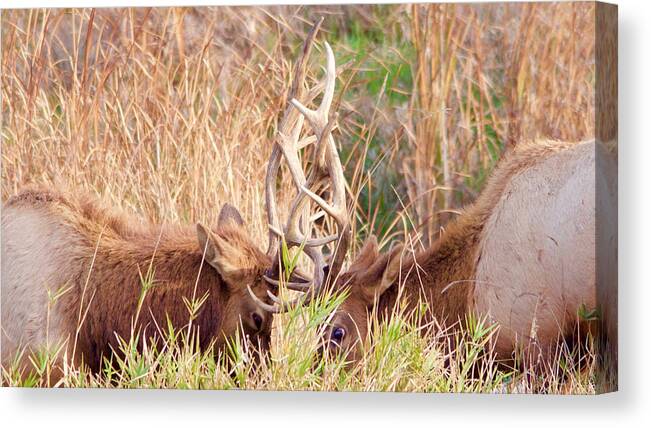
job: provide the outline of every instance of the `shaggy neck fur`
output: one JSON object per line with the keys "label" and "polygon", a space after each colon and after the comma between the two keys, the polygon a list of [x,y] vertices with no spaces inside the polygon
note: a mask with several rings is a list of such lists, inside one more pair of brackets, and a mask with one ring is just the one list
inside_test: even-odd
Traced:
{"label": "shaggy neck fur", "polygon": [[[82,328],[81,341],[82,349],[93,350],[96,355],[89,355],[90,361],[98,361],[99,353],[108,354],[108,345],[116,345],[115,333],[124,338],[130,337],[136,315],[135,331],[148,338],[157,333],[166,332],[168,319],[177,330],[188,324],[190,315],[184,300],[201,299],[204,295],[208,296],[192,324],[199,330],[201,349],[206,349],[212,336],[220,330],[222,322],[223,296],[227,291],[216,271],[202,260],[202,254],[199,249],[193,230],[164,231],[157,245],[159,231],[132,240],[110,240],[104,244],[100,243],[95,262],[104,266],[92,268],[92,260],[87,260],[82,273],[90,272],[88,289],[82,307],[90,303],[90,310]],[[138,311],[138,301],[144,291],[143,287],[147,287],[142,306]],[[117,287],[105,286],[118,283]]]}

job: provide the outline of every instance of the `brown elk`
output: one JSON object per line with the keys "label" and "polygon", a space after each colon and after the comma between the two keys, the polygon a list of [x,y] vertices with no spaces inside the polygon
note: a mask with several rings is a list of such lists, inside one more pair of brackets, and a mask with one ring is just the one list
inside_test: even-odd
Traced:
{"label": "brown elk", "polygon": [[[61,346],[60,354],[72,359],[74,364],[86,363],[94,373],[101,369],[102,359],[118,348],[117,337],[128,338],[131,331],[141,332],[140,341],[149,339],[169,321],[177,330],[189,324],[188,300],[204,301],[191,323],[199,334],[201,348],[223,348],[226,340],[243,333],[263,352],[269,348],[273,312],[283,305],[271,291],[277,289],[279,268],[279,237],[292,246],[305,246],[304,252],[314,261],[314,276],[310,280],[304,275],[287,283],[290,288],[306,291],[320,289],[328,269],[318,248],[337,239],[345,241],[349,233],[345,210],[345,183],[341,166],[331,133],[334,122],[328,115],[334,92],[336,74],[332,52],[327,45],[328,61],[325,83],[306,94],[306,103],[315,98],[323,86],[324,94],[320,109],[311,112],[295,99],[303,95],[306,63],[313,40],[320,25],[320,20],[308,35],[301,58],[296,65],[288,105],[280,122],[269,165],[265,190],[270,231],[269,247],[266,254],[259,250],[249,235],[237,210],[228,204],[223,207],[215,228],[143,224],[103,206],[92,198],[46,188],[27,189],[7,200],[2,213],[2,364],[7,368],[22,348],[32,351]],[[275,197],[281,155],[285,158],[298,192],[285,227],[280,229]],[[320,238],[311,236],[309,203],[312,199],[340,225],[340,233]],[[301,167],[298,151],[314,143],[314,168],[307,179]],[[299,140],[303,126],[303,115],[317,134]],[[327,202],[316,194],[328,187],[329,180],[333,203]],[[344,251],[336,253],[332,267],[341,266]],[[141,302],[144,281],[150,284]]]}
{"label": "brown elk", "polygon": [[[193,321],[203,350],[214,344],[220,350],[227,339],[244,332],[262,350],[268,349],[272,319],[265,311],[260,310],[248,294],[247,287],[261,298],[268,299],[263,275],[272,262],[254,243],[247,233],[240,215],[233,206],[223,205],[216,228],[148,225],[102,206],[95,198],[44,188],[28,188],[8,200],[2,213],[2,363],[6,368],[20,347],[35,351],[62,346],[76,365],[85,362],[94,373],[101,369],[102,359],[118,348],[117,336],[128,338],[133,328],[148,340],[161,328],[166,328],[168,319],[177,330],[188,324],[190,315],[184,300],[205,300]],[[145,281],[152,285],[144,292],[139,317],[135,319]]]}
{"label": "brown elk", "polygon": [[348,290],[349,296],[335,313],[326,331],[326,349],[349,352],[349,360],[358,359],[369,328],[369,315],[375,310],[379,317],[391,317],[397,301],[406,301],[409,309],[423,298],[430,308],[425,322],[435,321],[446,328],[463,319],[470,313],[486,316],[500,326],[495,345],[497,357],[510,361],[515,350],[523,350],[529,359],[541,362],[548,361],[558,340],[595,325],[578,315],[582,308],[588,311],[599,307],[602,322],[599,329],[609,341],[611,354],[616,359],[617,327],[617,282],[616,239],[617,235],[616,162],[602,143],[591,141],[575,144],[548,142],[522,145],[506,155],[496,168],[479,198],[444,229],[433,245],[423,251],[414,251],[397,244],[387,253],[379,255],[377,240],[371,237],[347,272],[340,275],[335,286],[339,291]]}

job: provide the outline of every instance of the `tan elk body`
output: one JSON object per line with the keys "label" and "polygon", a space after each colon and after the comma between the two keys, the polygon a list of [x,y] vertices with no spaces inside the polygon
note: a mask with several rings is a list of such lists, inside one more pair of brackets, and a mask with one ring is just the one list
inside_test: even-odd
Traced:
{"label": "tan elk body", "polygon": [[430,317],[446,325],[462,320],[471,312],[486,316],[501,326],[495,348],[499,357],[509,359],[515,349],[533,350],[547,359],[560,337],[568,337],[584,326],[578,314],[583,308],[587,312],[599,307],[610,344],[617,342],[616,251],[617,212],[616,193],[616,162],[602,144],[591,141],[577,144],[542,142],[519,146],[500,162],[477,201],[450,223],[431,247],[414,253],[396,245],[388,254],[379,255],[376,240],[369,241],[349,270],[340,276],[336,286],[350,289],[350,295],[334,316],[328,331],[330,347],[349,349],[355,359],[360,341],[368,332],[368,315],[375,306],[379,313],[390,315],[399,297],[404,298],[413,306],[420,296],[426,299],[431,310]]}
{"label": "tan elk body", "polygon": [[[58,357],[65,355],[77,365],[83,360],[95,373],[100,369],[102,357],[110,357],[111,347],[118,349],[116,335],[128,340],[133,325],[142,338],[148,339],[160,329],[166,330],[168,317],[177,331],[188,324],[189,313],[184,300],[200,299],[207,296],[194,321],[204,351],[213,341],[219,350],[228,339],[242,331],[264,348],[268,347],[272,317],[258,308],[247,292],[247,285],[262,299],[268,299],[263,273],[271,264],[269,258],[256,247],[246,233],[236,210],[227,205],[222,209],[216,230],[209,230],[200,225],[196,227],[150,225],[103,207],[95,198],[42,188],[23,190],[4,204],[2,212],[1,322],[2,332],[2,365],[8,369],[19,350],[27,348],[27,353],[63,347]],[[135,323],[139,298],[146,282],[150,285]]]}

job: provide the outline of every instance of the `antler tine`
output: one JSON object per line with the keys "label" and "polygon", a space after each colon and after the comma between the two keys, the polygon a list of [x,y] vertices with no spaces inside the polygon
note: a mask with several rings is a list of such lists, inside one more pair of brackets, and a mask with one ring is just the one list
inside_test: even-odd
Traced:
{"label": "antler tine", "polygon": [[291,102],[308,120],[319,139],[325,128],[328,121],[328,114],[333,100],[336,80],[336,69],[333,51],[328,43],[324,42],[326,53],[326,73],[323,96],[321,103],[317,109],[313,110],[306,107],[294,97]]}
{"label": "antler tine", "polygon": [[257,297],[253,292],[249,286],[247,286],[247,290],[250,296],[259,307],[268,312],[273,313],[283,313],[296,306],[308,304],[312,300],[316,293],[305,293],[300,297],[294,300],[286,302],[281,301],[270,293],[268,293],[271,299],[275,302],[273,306],[266,303]]}
{"label": "antler tine", "polygon": [[247,290],[250,296],[255,303],[262,309],[269,312],[273,313],[277,313],[278,311],[277,305],[270,305],[258,298],[252,290],[250,286],[251,285],[247,285]]}
{"label": "antler tine", "polygon": [[[306,290],[296,290],[299,291],[305,291],[304,295],[292,301],[279,303],[278,301],[274,306],[274,313],[280,313],[285,312],[289,309],[298,305],[303,305],[309,303],[315,295],[316,296],[320,291],[320,285],[323,284],[325,263],[322,253],[314,248],[305,248],[304,251],[313,261],[314,265],[314,277],[312,281],[312,287]],[[288,288],[295,289],[295,288],[287,286]]]}
{"label": "antler tine", "polygon": [[279,130],[269,163],[267,173],[265,187],[265,196],[267,208],[267,213],[269,225],[269,245],[267,255],[274,257],[279,249],[278,240],[280,236],[278,232],[280,230],[275,197],[276,187],[276,178],[279,172],[281,154],[286,160],[295,186],[299,189],[306,181],[296,149],[303,123],[303,118],[299,115],[296,119],[296,123],[288,135],[285,133],[290,124],[284,123],[285,126]]}
{"label": "antler tine", "polygon": [[[288,288],[297,291],[308,291],[312,286],[312,280],[307,282],[284,282],[284,285]],[[279,287],[282,281],[266,276],[268,275],[263,275],[264,279],[269,283],[278,287]]]}

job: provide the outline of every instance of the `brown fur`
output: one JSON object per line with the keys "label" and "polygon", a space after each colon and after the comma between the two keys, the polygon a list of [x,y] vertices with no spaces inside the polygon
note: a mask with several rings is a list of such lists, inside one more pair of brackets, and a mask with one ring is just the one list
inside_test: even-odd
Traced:
{"label": "brown fur", "polygon": [[[134,329],[149,341],[157,332],[158,327],[166,331],[168,318],[177,331],[189,323],[189,312],[183,300],[208,296],[193,323],[200,336],[200,347],[206,351],[213,342],[219,351],[226,341],[242,330],[265,349],[269,346],[271,316],[258,308],[247,293],[246,285],[250,284],[259,299],[268,299],[262,273],[271,265],[268,257],[257,248],[247,234],[235,209],[226,204],[216,228],[210,232],[199,226],[199,240],[195,227],[151,225],[106,208],[91,196],[75,196],[66,192],[37,187],[26,189],[8,200],[2,209],[2,363],[6,366],[20,347],[27,347],[32,351],[57,343],[65,343],[68,358],[74,357],[76,365],[84,361],[95,373],[100,369],[102,358],[110,356],[111,348],[118,349],[116,335],[127,339],[130,335],[143,283],[150,273],[153,287],[147,291]],[[47,290],[54,291],[67,290],[47,311]],[[259,331],[251,317],[255,312],[264,320]],[[46,335],[44,325],[51,329]]]}
{"label": "brown fur", "polygon": [[[516,178],[530,172],[545,160],[572,150],[587,150],[591,147],[557,142],[538,142],[534,144],[522,145],[505,157],[496,168],[480,197],[445,228],[438,240],[430,247],[415,254],[400,247],[394,248],[390,254],[379,255],[377,242],[374,237],[367,243],[354,263],[337,281],[337,288],[350,288],[350,295],[334,316],[327,334],[331,335],[335,327],[345,327],[346,335],[340,343],[330,340],[330,346],[349,350],[351,359],[358,359],[361,341],[368,333],[368,316],[373,309],[381,315],[390,317],[398,299],[405,299],[411,309],[421,297],[427,301],[430,311],[425,321],[435,320],[444,326],[464,320],[466,314],[474,311],[484,315],[500,314],[517,309],[526,303],[522,300],[500,302],[502,307],[478,306],[484,297],[496,291],[493,285],[476,282],[479,263],[490,264],[502,254],[486,254],[483,245],[491,235],[484,229],[490,218],[499,218],[502,203],[518,196],[511,194]],[[554,309],[554,316],[562,312],[569,322],[554,319],[554,328],[542,329],[537,340],[547,346],[556,341],[559,335],[570,334],[576,322],[577,307]],[[516,347],[523,345],[522,331],[534,330],[534,325],[517,324],[513,327],[521,336],[501,334],[496,348],[500,357],[509,358]],[[585,273],[588,282],[578,298],[590,303],[595,300],[594,267],[594,257],[586,262],[591,265]],[[567,290],[562,290],[562,286],[543,291],[550,294],[549,300],[563,300]],[[616,302],[608,321],[610,331],[617,331],[611,325],[616,322]],[[545,197],[557,198],[553,188]],[[533,193],[524,197],[533,200],[540,195]],[[581,225],[582,220],[569,217]],[[512,323],[521,323],[526,321],[516,320]],[[516,259],[505,263],[517,263]],[[575,195],[579,199],[585,195]],[[587,245],[581,241],[577,245]],[[531,242],[525,245],[538,245]],[[499,284],[508,287],[512,284]],[[502,326],[506,330],[511,326]],[[496,321],[502,320],[498,315]]]}

